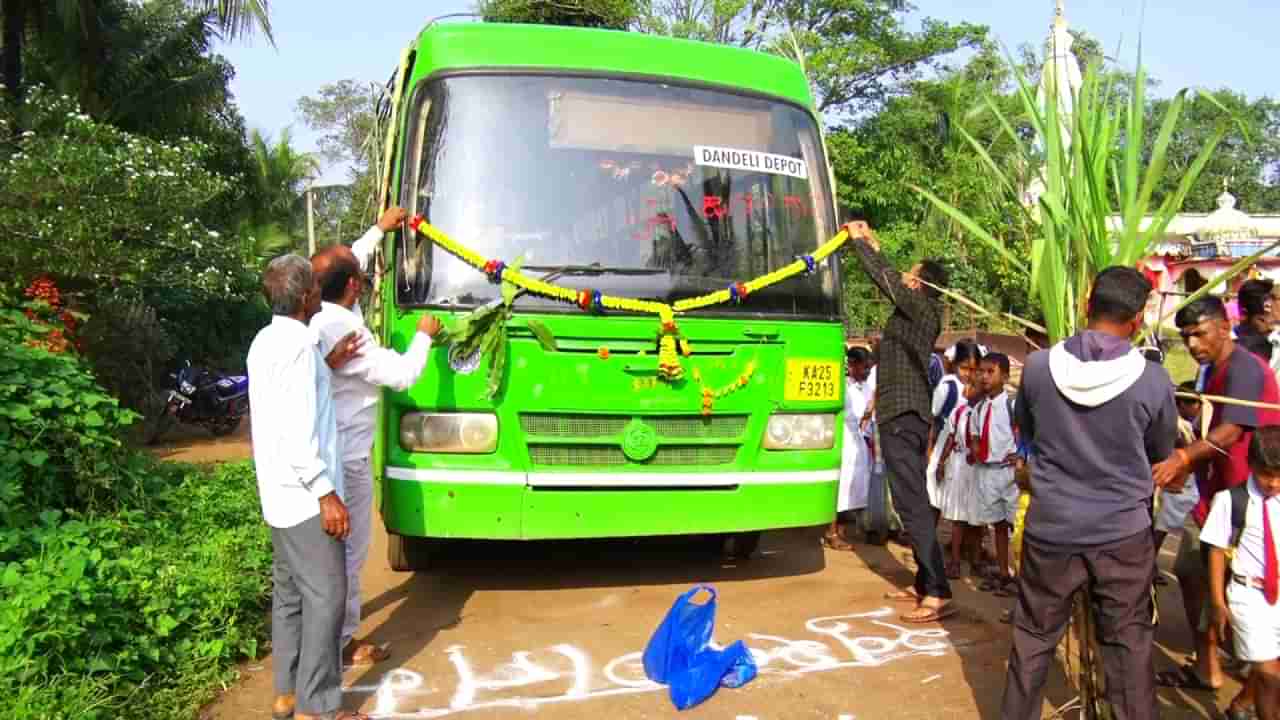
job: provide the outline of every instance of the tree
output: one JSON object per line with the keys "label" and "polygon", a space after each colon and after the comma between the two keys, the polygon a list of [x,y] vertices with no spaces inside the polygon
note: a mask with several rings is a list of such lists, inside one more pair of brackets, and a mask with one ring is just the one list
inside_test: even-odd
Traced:
{"label": "tree", "polygon": [[[1184,209],[1193,212],[1208,212],[1216,209],[1216,199],[1226,185],[1238,200],[1238,207],[1250,213],[1280,213],[1280,178],[1276,175],[1280,162],[1280,103],[1266,97],[1251,102],[1241,94],[1225,88],[1195,98],[1187,103],[1181,123],[1172,137],[1168,151],[1169,172],[1156,189],[1155,198],[1161,201],[1175,190],[1178,178],[1191,166],[1199,151],[1213,135],[1224,118],[1233,116],[1241,122],[1232,126],[1187,196]],[[1150,105],[1148,115],[1153,119],[1165,115],[1171,101],[1161,98]],[[1154,136],[1148,135],[1145,156],[1150,157]]]}
{"label": "tree", "polygon": [[345,241],[347,234],[360,232],[373,210],[382,150],[377,125],[377,107],[381,89],[375,85],[348,79],[321,87],[316,96],[298,100],[297,111],[308,127],[321,132],[319,147],[322,156],[328,163],[343,163],[347,165],[349,183],[343,191],[335,187],[317,195],[315,205],[318,245]]}
{"label": "tree", "polygon": [[254,239],[253,252],[259,257],[273,254],[294,244],[295,234],[291,231],[296,225],[298,199],[302,194],[305,182],[319,173],[321,167],[314,156],[297,151],[292,144],[291,132],[286,128],[274,142],[256,130],[252,132],[250,141],[253,163],[253,172],[249,180],[252,191],[249,196],[248,215],[243,231]]}
{"label": "tree", "polygon": [[[90,291],[149,286],[184,288],[224,299],[238,291],[245,264],[239,239],[208,228],[198,217],[203,207],[233,190],[231,181],[208,171],[202,163],[209,147],[197,141],[167,143],[140,137],[94,120],[68,99],[35,86],[26,105],[30,129],[10,143],[8,162],[0,163],[0,234],[12,240],[0,245],[0,266],[11,268],[21,281],[46,272],[72,280],[70,289]],[[12,123],[12,115],[3,115],[0,124]]]}
{"label": "tree", "polygon": [[[63,45],[65,55],[78,57],[78,74],[91,73],[106,47],[101,13],[105,7],[109,12],[114,4],[108,0],[3,0],[0,9],[3,14],[3,52],[0,58],[0,78],[15,103],[21,98],[25,81],[22,60],[25,45],[33,39]],[[269,18],[269,0],[182,0],[188,8],[204,13],[210,13],[223,33],[229,38],[243,38],[260,31],[274,46],[273,33]]]}
{"label": "tree", "polygon": [[[984,221],[1011,234],[1021,230],[1011,219],[1019,214],[1009,201],[994,192],[960,130],[977,137],[991,155],[1003,159],[1012,155],[1012,145],[1003,140],[1001,126],[989,112],[971,112],[972,105],[989,94],[1004,106],[1010,106],[1008,73],[998,51],[988,43],[965,66],[934,79],[912,82],[901,94],[886,101],[883,108],[830,133],[826,139],[836,181],[838,202],[845,216],[865,219],[879,230],[885,252],[899,265],[908,265],[923,257],[945,258],[951,272],[951,286],[988,308],[1021,314],[1031,312],[1025,290],[1012,266],[994,251],[965,237],[963,230],[912,189],[921,186],[981,214]],[[846,314],[854,327],[879,326],[888,308],[854,262],[845,264]]]}
{"label": "tree", "polygon": [[819,112],[841,116],[873,109],[920,77],[926,69],[943,69],[942,58],[960,48],[978,46],[987,34],[987,27],[966,23],[953,25],[926,17],[919,32],[908,29],[907,17],[916,7],[902,0],[657,0],[640,23],[648,31],[774,52],[796,60],[804,67],[814,90]]}
{"label": "tree", "polygon": [[526,23],[605,28],[621,30],[628,29],[637,19],[639,12],[637,0],[480,0],[479,9],[486,22]]}

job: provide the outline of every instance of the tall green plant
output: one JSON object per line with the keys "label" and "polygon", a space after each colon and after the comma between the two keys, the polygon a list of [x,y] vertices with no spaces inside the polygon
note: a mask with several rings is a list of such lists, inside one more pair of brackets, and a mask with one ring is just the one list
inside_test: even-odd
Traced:
{"label": "tall green plant", "polygon": [[[1231,125],[1226,113],[1170,195],[1158,204],[1152,201],[1153,192],[1165,175],[1169,146],[1188,99],[1188,90],[1179,91],[1169,102],[1147,160],[1143,159],[1146,136],[1146,72],[1140,63],[1125,92],[1095,63],[1088,67],[1080,87],[1071,91],[1072,108],[1063,108],[1054,77],[1047,77],[1042,98],[1019,64],[1006,60],[1017,85],[1020,114],[1005,112],[991,95],[983,100],[981,109],[992,114],[1015,149],[1014,167],[1001,166],[963,126],[957,129],[976,153],[997,189],[1019,201],[1028,187],[1020,176],[1038,178],[1043,191],[1035,204],[1016,203],[1033,225],[1028,265],[971,216],[924,188],[916,189],[972,235],[995,249],[1027,276],[1030,295],[1040,301],[1050,337],[1055,341],[1071,335],[1080,324],[1091,279],[1099,270],[1112,265],[1132,266],[1149,254],[1182,206],[1184,199]],[[1210,95],[1202,97],[1222,108]]]}

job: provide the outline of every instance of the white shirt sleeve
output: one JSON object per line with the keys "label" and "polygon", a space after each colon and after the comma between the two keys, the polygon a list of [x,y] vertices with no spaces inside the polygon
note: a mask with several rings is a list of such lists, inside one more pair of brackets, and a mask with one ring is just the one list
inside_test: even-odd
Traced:
{"label": "white shirt sleeve", "polygon": [[371,260],[379,242],[383,239],[385,233],[375,224],[363,235],[353,243],[351,249],[362,269],[368,271]]}
{"label": "white shirt sleeve", "polygon": [[1224,491],[1216,494],[1213,499],[1210,512],[1202,529],[1200,537],[1201,542],[1222,549],[1230,548],[1232,531],[1231,522],[1231,492]]}
{"label": "white shirt sleeve", "polygon": [[408,349],[403,355],[388,348],[379,346],[369,330],[362,327],[360,331],[362,342],[360,354],[335,372],[344,377],[358,377],[371,385],[387,387],[397,391],[405,391],[422,375],[431,345],[430,337],[421,331],[416,333]]}
{"label": "white shirt sleeve", "polygon": [[297,479],[317,499],[335,491],[328,469],[322,456],[319,425],[317,387],[317,354],[313,346],[304,346],[294,360],[288,364],[288,371],[281,376],[278,397],[288,398],[293,405],[291,412],[294,422],[285,423],[281,430],[282,454]]}

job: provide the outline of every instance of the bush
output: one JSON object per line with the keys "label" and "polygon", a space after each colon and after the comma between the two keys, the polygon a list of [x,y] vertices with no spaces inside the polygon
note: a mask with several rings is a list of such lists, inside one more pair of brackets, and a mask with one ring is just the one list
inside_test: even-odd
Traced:
{"label": "bush", "polygon": [[270,537],[259,510],[252,467],[247,463],[200,470],[151,462],[150,471],[170,485],[153,491],[143,508],[127,508],[102,517],[46,511],[31,528],[0,530],[0,591],[7,599],[0,607],[0,713],[12,718],[190,718],[232,672],[235,661],[257,656],[269,594]]}
{"label": "bush", "polygon": [[164,408],[166,397],[163,392],[166,369],[174,357],[173,342],[157,317],[154,309],[140,302],[122,298],[102,302],[84,325],[81,334],[84,350],[103,386],[116,395],[125,406],[140,413],[148,420],[156,418]]}
{"label": "bush", "polygon": [[43,303],[26,303],[25,310],[0,304],[0,519],[6,527],[21,527],[32,523],[36,513],[53,507],[80,510],[111,509],[126,492],[125,486],[115,487],[123,477],[129,480],[127,455],[119,439],[120,431],[136,419],[136,414],[123,408],[98,385],[76,354],[59,343],[60,351],[50,350],[48,338],[55,329],[32,318]]}

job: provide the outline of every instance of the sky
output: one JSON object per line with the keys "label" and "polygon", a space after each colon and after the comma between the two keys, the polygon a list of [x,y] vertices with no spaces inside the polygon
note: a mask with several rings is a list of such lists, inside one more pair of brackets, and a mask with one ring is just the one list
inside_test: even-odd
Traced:
{"label": "sky", "polygon": [[[275,49],[261,39],[225,44],[218,50],[232,61],[237,72],[231,88],[249,127],[273,135],[290,126],[301,150],[314,150],[316,134],[308,130],[295,112],[298,98],[316,93],[321,86],[347,78],[384,83],[394,70],[399,53],[430,18],[474,8],[473,0],[368,0],[361,2],[283,0],[271,3]],[[1132,66],[1140,36],[1148,72],[1160,81],[1159,93],[1166,94],[1183,87],[1217,88],[1230,87],[1253,98],[1280,95],[1280,81],[1268,58],[1280,20],[1280,2],[1273,0],[1071,0],[1063,0],[1069,25],[1099,38],[1107,53]],[[926,16],[952,22],[965,21],[990,26],[993,36],[1012,49],[1026,42],[1043,45],[1053,16],[1054,0],[915,0],[913,23]],[[343,181],[344,169],[337,167],[327,169],[321,183]]]}

